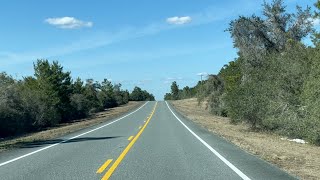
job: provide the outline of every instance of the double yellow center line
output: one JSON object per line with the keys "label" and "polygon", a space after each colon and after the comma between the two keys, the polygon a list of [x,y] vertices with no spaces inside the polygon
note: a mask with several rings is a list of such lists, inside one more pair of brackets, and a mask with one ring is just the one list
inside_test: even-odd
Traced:
{"label": "double yellow center line", "polygon": [[[150,121],[155,111],[157,106],[157,101],[153,109],[151,114],[148,118],[144,125],[140,128],[140,130],[137,134],[133,139],[130,136],[130,140],[132,139],[128,145],[119,156],[114,163],[102,178],[102,180],[108,180],[116,169],[121,162],[132,147],[138,139],[142,133],[143,132]],[[98,169],[97,173],[101,173],[112,161],[113,160],[109,159]]]}
{"label": "double yellow center line", "polygon": [[99,174],[103,172],[108,166],[112,161],[112,159],[108,159],[97,171],[96,173],[100,173]]}

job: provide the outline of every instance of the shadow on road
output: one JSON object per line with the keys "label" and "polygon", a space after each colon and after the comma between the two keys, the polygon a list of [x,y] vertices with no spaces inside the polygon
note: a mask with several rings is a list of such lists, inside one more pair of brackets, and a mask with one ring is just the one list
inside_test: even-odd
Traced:
{"label": "shadow on road", "polygon": [[66,141],[64,140],[66,139],[60,139],[44,140],[29,142],[21,142],[16,145],[20,148],[30,148],[41,147],[47,145],[58,143],[63,143],[61,144],[68,143],[80,142],[87,141],[92,141],[105,140],[109,139],[118,138],[122,136],[113,136],[109,137],[92,137],[76,138]]}

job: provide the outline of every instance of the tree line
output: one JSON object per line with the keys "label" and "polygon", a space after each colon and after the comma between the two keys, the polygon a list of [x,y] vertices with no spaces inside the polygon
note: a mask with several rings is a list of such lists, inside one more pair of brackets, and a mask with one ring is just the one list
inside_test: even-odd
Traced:
{"label": "tree line", "polygon": [[[262,17],[254,15],[247,17],[241,16],[231,22],[227,30],[231,35],[235,47],[238,51],[238,57],[223,67],[217,75],[210,75],[208,80],[204,81],[196,86],[196,92],[192,96],[198,98],[199,102],[208,101],[208,107],[213,114],[217,115],[230,117],[233,123],[243,122],[247,122],[256,130],[272,131],[289,137],[306,139],[310,142],[315,144],[320,145],[320,34],[314,30],[312,20],[320,18],[319,12],[312,12],[310,7],[303,9],[298,6],[295,13],[288,13],[282,0],[274,0],[270,3],[265,2],[263,5]],[[303,39],[310,36],[314,45],[307,46],[303,43]],[[170,99],[171,95],[181,91],[177,91],[173,88],[170,94],[165,97],[165,99]],[[320,6],[320,1],[318,1],[314,4],[319,11]],[[179,96],[175,99],[183,98]]]}
{"label": "tree line", "polygon": [[47,60],[38,60],[34,65],[34,76],[25,77],[21,80],[17,80],[4,72],[0,73],[0,136],[1,138],[40,130],[47,127],[54,126],[60,123],[69,122],[73,120],[87,117],[96,112],[102,111],[106,109],[119,106],[128,103],[128,101],[153,101],[155,96],[136,86],[130,94],[128,90],[123,90],[120,84],[113,84],[105,78],[101,83],[88,78],[85,82],[78,78],[74,81],[71,77],[71,72],[64,71],[62,66],[56,61],[51,63]]}
{"label": "tree line", "polygon": [[187,86],[182,89],[179,89],[179,86],[176,81],[174,81],[171,86],[171,91],[170,93],[166,93],[164,97],[165,100],[177,100],[189,98],[194,97],[197,93],[201,83],[199,80],[198,84],[194,87],[191,87]]}

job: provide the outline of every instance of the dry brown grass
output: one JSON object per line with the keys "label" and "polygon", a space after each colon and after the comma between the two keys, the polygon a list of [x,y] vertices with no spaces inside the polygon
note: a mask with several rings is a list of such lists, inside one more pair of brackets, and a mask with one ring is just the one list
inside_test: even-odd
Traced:
{"label": "dry brown grass", "polygon": [[18,148],[21,144],[34,142],[37,141],[43,141],[53,139],[82,129],[91,126],[99,124],[120,116],[142,105],[143,102],[138,102],[132,101],[128,103],[128,104],[113,108],[111,108],[105,111],[94,114],[93,116],[89,118],[76,120],[69,123],[61,124],[57,127],[53,127],[43,131],[39,132],[32,133],[19,137],[9,139],[1,140],[0,143],[0,152],[13,148]]}
{"label": "dry brown grass", "polygon": [[263,132],[254,132],[245,124],[239,124],[237,125],[231,124],[228,118],[214,116],[204,109],[205,105],[198,106],[197,100],[193,98],[193,99],[180,100],[171,102],[176,109],[181,113],[198,124],[212,132],[213,132],[223,137],[241,148],[266,160],[276,165],[289,173],[297,176],[303,179],[320,179],[320,147],[307,144],[299,144],[294,142],[290,142],[285,140],[281,140],[281,136],[275,134]]}

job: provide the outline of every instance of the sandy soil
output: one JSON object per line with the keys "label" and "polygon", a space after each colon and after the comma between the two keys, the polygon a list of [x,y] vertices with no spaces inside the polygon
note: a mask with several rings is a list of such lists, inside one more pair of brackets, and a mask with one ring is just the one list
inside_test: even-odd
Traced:
{"label": "sandy soil", "polygon": [[275,134],[263,132],[254,132],[245,124],[239,124],[237,125],[231,124],[229,118],[220,117],[211,115],[205,108],[205,104],[199,106],[195,98],[176,101],[171,102],[176,109],[185,116],[203,127],[207,128],[210,131],[219,135],[250,153],[258,156],[276,165],[289,173],[299,177],[302,179],[320,179],[320,147],[307,144],[299,144],[295,142],[290,142],[286,140],[280,140],[284,137]]}
{"label": "sandy soil", "polygon": [[128,103],[128,104],[113,108],[111,108],[105,111],[94,114],[93,116],[89,118],[76,120],[69,123],[61,124],[57,127],[53,127],[43,131],[39,132],[32,133],[22,136],[8,139],[4,139],[0,141],[0,152],[13,148],[17,148],[25,143],[29,143],[37,141],[44,141],[56,138],[75,131],[91,126],[102,123],[107,121],[125,114],[126,113],[137,108],[145,102],[138,102],[132,101]]}

